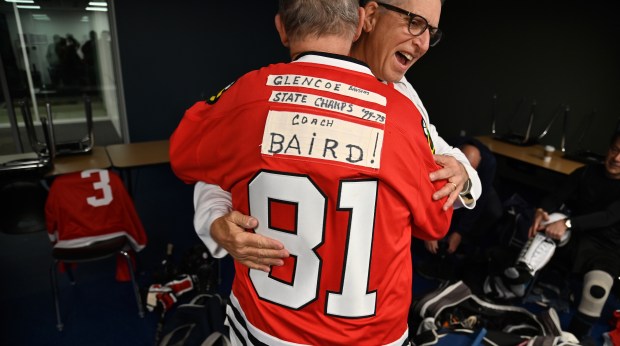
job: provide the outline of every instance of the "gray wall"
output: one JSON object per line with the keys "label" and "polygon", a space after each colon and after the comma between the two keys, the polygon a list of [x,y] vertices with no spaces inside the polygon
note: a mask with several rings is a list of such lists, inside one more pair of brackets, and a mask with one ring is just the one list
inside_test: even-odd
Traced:
{"label": "gray wall", "polygon": [[[615,127],[620,113],[618,93],[620,89],[620,25],[612,8],[613,2],[600,0],[580,1],[521,0],[517,1],[463,0],[449,0],[445,4],[440,25],[445,33],[445,40],[433,49],[409,72],[408,76],[421,95],[440,133],[447,137],[457,135],[461,129],[472,135],[490,134],[492,95],[498,94],[497,123],[499,132],[524,132],[530,102],[535,98],[537,102],[534,132],[541,132],[560,104],[569,104],[571,109],[568,125],[568,150],[575,150],[579,135],[590,126],[582,146],[601,152],[605,151],[608,139]],[[558,119],[542,142],[559,147],[562,122]],[[526,101],[516,119],[512,120],[519,100],[525,96]],[[597,110],[596,117],[590,116],[593,109]]]}
{"label": "gray wall", "polygon": [[277,1],[215,1],[191,0],[179,2],[138,0],[134,1],[116,1],[118,34],[131,142],[166,138],[170,136],[187,108],[197,101],[212,95],[248,71],[275,62],[288,60],[287,51],[281,46],[273,24],[277,6]]}

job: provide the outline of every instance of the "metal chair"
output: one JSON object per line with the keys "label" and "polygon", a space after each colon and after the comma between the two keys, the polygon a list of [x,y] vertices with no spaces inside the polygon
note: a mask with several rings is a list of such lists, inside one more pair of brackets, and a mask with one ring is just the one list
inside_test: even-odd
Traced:
{"label": "metal chair", "polygon": [[[92,109],[92,103],[89,97],[85,95],[84,99],[85,115],[87,131],[86,135],[77,141],[67,141],[61,142],[56,140],[56,135],[54,127],[52,108],[51,104],[47,101],[46,106],[47,120],[49,124],[49,133],[55,145],[54,149],[56,154],[61,156],[66,155],[91,153],[94,143],[94,135]],[[29,105],[27,99],[20,102],[28,137],[32,148],[36,153],[37,149],[45,145],[38,141],[34,127]]]}
{"label": "metal chair", "polygon": [[53,136],[53,125],[49,119],[44,117],[41,118],[41,125],[44,138],[44,142],[40,142],[36,133],[33,120],[26,101],[20,103],[32,151],[31,153],[4,156],[0,158],[0,181],[7,181],[14,178],[43,178],[44,175],[53,168],[53,161],[56,155],[55,144]]}
{"label": "metal chair", "polygon": [[[127,280],[132,282],[133,290],[138,307],[138,313],[140,317],[144,316],[143,306],[134,272],[133,262],[128,251],[140,251],[146,246],[147,237],[134,205],[119,176],[110,170],[91,169],[57,176],[51,184],[45,207],[46,214],[46,226],[49,238],[53,243],[51,276],[57,320],[57,327],[59,331],[63,329],[58,296],[58,277],[56,269],[59,262],[73,263],[97,261],[114,256],[121,256],[126,260],[117,262],[117,275],[128,273]],[[75,283],[72,273],[68,271],[71,282]],[[127,269],[122,265],[127,261]]]}
{"label": "metal chair", "polygon": [[53,123],[52,107],[50,103],[46,103],[47,116],[51,124],[52,131],[51,134],[56,144],[55,148],[56,150],[56,154],[62,156],[66,155],[83,154],[90,153],[94,146],[94,133],[93,128],[92,105],[91,99],[87,96],[84,97],[85,116],[87,129],[87,133],[81,139],[74,141],[67,141],[61,142],[56,140]]}
{"label": "metal chair", "polygon": [[42,131],[46,142],[40,143],[36,136],[34,126],[29,114],[24,113],[25,122],[30,124],[29,135],[33,152],[24,154],[0,156],[0,232],[11,234],[21,234],[41,231],[45,231],[45,218],[44,209],[48,192],[42,180],[47,172],[53,168],[53,160],[55,156],[54,144],[51,134],[51,125],[46,118],[41,118]]}
{"label": "metal chair", "polygon": [[[130,276],[140,318],[144,318],[144,310],[142,300],[135,277],[133,262],[127,250],[130,248],[129,241],[125,236],[118,236],[113,238],[92,243],[91,245],[72,248],[54,247],[52,251],[52,257],[53,259],[50,270],[50,276],[52,285],[57,322],[57,329],[62,332],[64,325],[61,319],[57,268],[60,261],[68,264],[103,260],[113,256],[120,255],[126,259],[129,270]],[[74,276],[69,266],[67,266],[67,271],[72,285],[75,285],[75,281]]]}

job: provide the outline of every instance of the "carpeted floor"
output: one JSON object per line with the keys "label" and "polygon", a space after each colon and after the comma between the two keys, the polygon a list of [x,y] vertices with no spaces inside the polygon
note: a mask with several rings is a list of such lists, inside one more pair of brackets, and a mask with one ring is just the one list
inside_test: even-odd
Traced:
{"label": "carpeted floor", "polygon": [[[70,285],[67,275],[62,273],[59,277],[61,318],[64,325],[63,331],[58,332],[53,297],[48,272],[51,259],[48,240],[45,233],[14,236],[0,235],[2,272],[3,282],[0,300],[0,344],[5,345],[153,345],[157,316],[153,313],[147,313],[144,319],[138,316],[136,303],[130,283],[115,281],[115,258],[96,262],[80,264],[75,271],[76,285]],[[143,272],[138,275],[143,287],[148,287],[148,276]],[[18,249],[29,249],[25,253]]]}
{"label": "carpeted floor", "polygon": [[[17,236],[0,234],[0,270],[3,281],[0,292],[0,345],[154,345],[156,329],[160,314],[147,312],[145,318],[139,318],[130,283],[121,283],[114,281],[115,263],[113,258],[99,262],[80,264],[75,272],[77,282],[75,286],[70,285],[66,275],[60,275],[60,293],[61,311],[64,327],[62,333],[57,330],[49,273],[49,265],[50,245],[45,232]],[[613,295],[609,300],[605,312],[606,318],[596,325],[592,333],[598,345],[602,345],[602,333],[609,330],[610,326],[605,323],[611,316],[615,308],[620,308],[620,301]],[[439,282],[416,275],[413,295],[421,295],[435,288]],[[142,288],[148,287],[152,280],[152,275],[145,271],[139,271],[138,280]],[[563,325],[567,324],[572,312],[559,314]]]}

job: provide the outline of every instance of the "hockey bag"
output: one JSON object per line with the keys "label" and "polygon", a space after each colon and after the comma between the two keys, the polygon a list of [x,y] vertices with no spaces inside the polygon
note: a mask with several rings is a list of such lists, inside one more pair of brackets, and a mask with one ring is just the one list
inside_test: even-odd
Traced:
{"label": "hockey bag", "polygon": [[224,322],[225,316],[225,302],[218,294],[200,294],[193,298],[189,303],[179,305],[169,321],[164,327],[164,335],[159,342],[158,346],[229,346],[230,342]]}
{"label": "hockey bag", "polygon": [[489,345],[507,346],[518,345],[546,345],[550,346],[567,345],[579,345],[577,340],[571,333],[562,332],[556,310],[550,309],[536,315],[524,308],[515,306],[490,303],[473,294],[467,285],[460,281],[449,286],[441,288],[422,297],[412,305],[411,318],[411,325],[418,327],[412,339],[417,346],[441,344],[440,340],[452,334],[460,334],[480,336],[480,344]]}

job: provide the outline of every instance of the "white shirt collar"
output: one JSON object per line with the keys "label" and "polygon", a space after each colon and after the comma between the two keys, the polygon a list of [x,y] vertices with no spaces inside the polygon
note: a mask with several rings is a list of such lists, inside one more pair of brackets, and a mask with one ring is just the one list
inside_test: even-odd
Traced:
{"label": "white shirt collar", "polygon": [[355,62],[353,59],[349,60],[344,59],[347,57],[338,58],[340,56],[333,54],[324,54],[317,52],[311,52],[307,53],[293,61],[293,63],[300,62],[321,64],[325,65],[334,66],[350,70],[367,74],[373,76],[373,75],[368,66],[364,65],[365,64]]}

